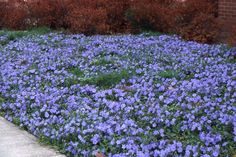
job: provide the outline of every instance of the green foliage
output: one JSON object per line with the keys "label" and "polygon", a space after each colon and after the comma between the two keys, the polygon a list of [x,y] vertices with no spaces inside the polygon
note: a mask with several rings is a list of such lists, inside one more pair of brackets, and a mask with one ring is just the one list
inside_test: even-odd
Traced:
{"label": "green foliage", "polygon": [[100,66],[98,65],[103,66],[104,66],[108,64],[113,64],[114,62],[115,61],[108,60],[104,58],[101,58],[101,59],[93,61],[91,64],[91,65]]}
{"label": "green foliage", "polygon": [[51,139],[43,135],[42,134],[39,138],[39,142],[42,144],[50,145],[50,148],[51,146],[54,150],[55,149],[64,154],[66,154],[66,152],[64,148],[64,143],[62,141],[54,140],[56,139]]}
{"label": "green foliage", "polygon": [[79,77],[80,77],[84,76],[84,72],[77,67],[72,67],[68,69],[69,72]]}
{"label": "green foliage", "polygon": [[99,76],[85,80],[82,82],[85,84],[92,84],[98,86],[102,88],[109,88],[118,83],[123,79],[127,79],[131,77],[131,74],[128,72],[130,71],[125,69],[120,72],[114,72],[107,74],[100,74]]}
{"label": "green foliage", "polygon": [[19,118],[13,117],[13,121],[12,121],[14,124],[19,126],[21,123]]}
{"label": "green foliage", "polygon": [[227,63],[234,64],[236,63],[236,58],[230,58],[226,60]]}
{"label": "green foliage", "polygon": [[27,32],[23,31],[11,31],[13,32],[9,32],[8,31],[7,36],[8,34],[7,39],[10,41],[14,40],[18,38],[23,38],[21,37],[26,36]]}
{"label": "green foliage", "polygon": [[0,30],[0,36],[6,35],[6,31],[4,30]]}
{"label": "green foliage", "polygon": [[79,84],[79,82],[78,78],[74,77],[70,78],[66,78],[64,81],[63,85],[65,85],[67,87],[71,87],[73,85]]}
{"label": "green foliage", "polygon": [[119,101],[119,99],[115,94],[115,93],[110,94],[112,95],[106,95],[106,99],[108,100],[115,101]]}
{"label": "green foliage", "polygon": [[[83,78],[74,77],[68,78],[64,80],[64,85],[68,87],[78,84],[83,85],[89,84],[90,85],[95,85],[101,88],[107,89],[108,88],[112,87],[112,86],[117,84],[123,79],[127,79],[131,77],[132,73],[129,72],[129,70],[125,69],[119,72],[115,72],[103,74],[100,74],[97,76],[92,77],[88,78]],[[80,74],[79,71],[77,76],[81,76],[81,72]]]}
{"label": "green foliage", "polygon": [[0,93],[0,104],[5,102],[5,100],[1,95]]}
{"label": "green foliage", "polygon": [[177,70],[173,70],[169,69],[167,70],[161,71],[157,74],[161,77],[166,78],[173,78],[180,79],[179,75],[179,71]]}
{"label": "green foliage", "polygon": [[5,45],[9,43],[11,41],[13,41],[26,36],[37,35],[41,35],[49,33],[52,31],[50,28],[44,27],[38,27],[36,28],[32,28],[28,30],[24,31],[18,31],[4,30],[0,31],[0,36],[7,36],[7,39],[2,41],[0,41],[1,46],[2,45]]}
{"label": "green foliage", "polygon": [[144,31],[143,35],[144,33],[144,36],[150,37],[148,36],[160,36],[164,34],[165,33],[158,32],[148,31]]}
{"label": "green foliage", "polygon": [[28,30],[29,35],[30,34],[37,35],[41,35],[46,34],[52,32],[52,29],[51,29],[47,27],[34,27]]}

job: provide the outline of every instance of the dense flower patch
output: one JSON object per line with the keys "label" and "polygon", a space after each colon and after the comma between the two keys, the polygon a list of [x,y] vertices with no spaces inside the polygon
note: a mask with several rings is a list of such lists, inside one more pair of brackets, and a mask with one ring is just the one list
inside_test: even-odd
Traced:
{"label": "dense flower patch", "polygon": [[54,34],[28,36],[6,42],[7,36],[0,36],[0,42],[5,44],[0,45],[0,111],[5,118],[21,126],[41,139],[59,147],[71,156],[90,156],[98,150],[109,156],[119,157],[132,156],[144,157],[153,156],[159,157],[173,156],[206,157],[231,156],[236,149],[236,71],[235,52],[225,46],[217,45],[205,45],[192,42],[185,42],[175,36],[122,35],[118,36],[93,36]]}

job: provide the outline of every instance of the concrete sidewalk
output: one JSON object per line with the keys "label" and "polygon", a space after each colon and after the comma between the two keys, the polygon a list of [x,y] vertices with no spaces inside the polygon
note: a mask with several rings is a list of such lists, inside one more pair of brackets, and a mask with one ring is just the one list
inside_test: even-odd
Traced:
{"label": "concrete sidewalk", "polygon": [[0,157],[65,157],[65,156],[46,146],[40,145],[37,140],[37,138],[30,134],[25,131],[21,130],[9,122],[4,119],[5,118],[0,117]]}

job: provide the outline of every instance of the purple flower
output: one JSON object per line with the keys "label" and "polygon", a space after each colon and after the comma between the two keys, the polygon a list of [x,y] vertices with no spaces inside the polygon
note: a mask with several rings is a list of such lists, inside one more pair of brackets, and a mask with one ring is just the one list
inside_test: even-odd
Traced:
{"label": "purple flower", "polygon": [[44,118],[49,118],[49,116],[50,116],[48,112],[45,112],[44,116],[46,117]]}
{"label": "purple flower", "polygon": [[[42,136],[57,143],[63,141],[64,151],[72,156],[92,156],[94,152],[99,150],[108,156],[120,156],[124,157],[135,156],[156,156],[160,157],[171,156],[179,157],[184,156],[218,156],[222,154],[229,156],[236,140],[236,109],[234,105],[236,96],[236,65],[231,55],[236,51],[223,45],[209,45],[183,41],[179,37],[166,35],[158,36],[133,35],[105,36],[100,35],[86,36],[77,34],[71,35],[66,35],[62,33],[51,33],[44,35],[38,35],[21,38],[0,47],[0,111],[5,118],[20,125],[28,130],[36,136]],[[110,149],[110,144],[113,149],[109,152],[105,152]],[[8,38],[0,37],[0,41]]]}
{"label": "purple flower", "polygon": [[96,134],[92,137],[91,141],[95,146],[100,140],[100,136],[97,134]]}

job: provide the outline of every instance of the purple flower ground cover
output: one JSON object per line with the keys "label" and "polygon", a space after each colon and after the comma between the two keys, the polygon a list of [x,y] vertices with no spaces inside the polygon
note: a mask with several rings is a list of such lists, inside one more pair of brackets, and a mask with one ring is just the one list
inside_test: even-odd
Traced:
{"label": "purple flower ground cover", "polygon": [[[19,125],[42,140],[58,147],[69,156],[91,156],[98,151],[103,152],[106,156],[121,157],[129,157],[133,156],[142,157],[228,157],[232,156],[236,149],[236,70],[235,51],[223,45],[207,45],[183,41],[177,37],[164,35],[160,36],[132,35],[110,36],[99,36],[67,35],[59,33],[52,33],[43,35],[26,36],[13,41],[5,42],[0,47],[0,112],[6,119]],[[5,41],[6,37],[2,35],[0,40]]]}

